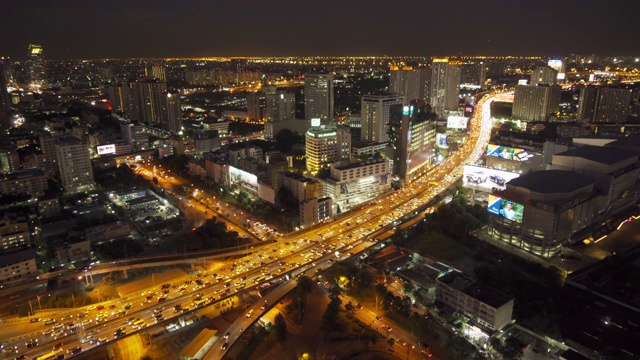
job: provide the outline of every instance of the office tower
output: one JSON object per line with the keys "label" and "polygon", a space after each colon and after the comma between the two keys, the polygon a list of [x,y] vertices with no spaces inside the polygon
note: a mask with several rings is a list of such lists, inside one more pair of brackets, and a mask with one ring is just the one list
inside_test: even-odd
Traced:
{"label": "office tower", "polygon": [[161,99],[162,108],[162,112],[160,124],[162,129],[170,132],[176,134],[182,131],[183,124],[182,119],[181,103],[179,93],[167,91],[163,95]]}
{"label": "office tower", "polygon": [[433,111],[438,114],[442,114],[445,109],[446,79],[448,64],[448,59],[444,58],[440,59],[438,58],[434,58],[432,63],[431,74],[430,103],[432,104]]}
{"label": "office tower", "polygon": [[597,123],[626,123],[630,111],[630,107],[632,100],[632,90],[623,88],[595,87],[586,87],[581,90],[579,99],[578,112],[578,120],[587,121]]}
{"label": "office tower", "polygon": [[167,80],[165,67],[161,64],[154,64],[150,65],[145,66],[145,77],[152,78],[162,81],[166,81]]}
{"label": "office tower", "polygon": [[548,121],[549,115],[559,112],[560,92],[560,87],[557,85],[552,86],[544,85],[517,85],[516,87],[513,105],[513,117],[524,120],[533,121]]}
{"label": "office tower", "polygon": [[89,150],[87,146],[79,138],[72,135],[64,135],[57,138],[55,143],[56,155],[60,176],[61,183],[66,193],[74,193],[83,191],[93,189],[94,185],[94,181]]}
{"label": "office tower", "polygon": [[296,119],[295,118],[295,93],[290,92],[283,90],[279,90],[274,86],[267,86],[264,88],[265,92],[265,104],[267,120],[269,122],[282,122]]}
{"label": "office tower", "polygon": [[8,67],[8,61],[5,62],[4,58],[0,58],[0,132],[9,129],[11,126],[11,104],[9,94],[7,91],[7,71],[5,71],[5,67]]}
{"label": "office tower", "polygon": [[30,44],[28,48],[28,57],[27,64],[29,80],[29,87],[35,89],[39,89],[43,84],[46,76],[45,72],[45,68],[43,50],[41,46],[36,44]]}
{"label": "office tower", "polygon": [[467,61],[460,64],[461,76],[461,84],[479,86],[483,86],[486,80],[486,69],[484,61]]}
{"label": "office tower", "polygon": [[332,164],[338,162],[345,163],[350,160],[351,146],[351,137],[349,129],[346,127],[335,125],[322,125],[309,128],[305,135],[305,153],[307,170],[312,173],[316,173],[323,168],[327,168]]}
{"label": "office tower", "polygon": [[530,85],[536,85],[540,84],[545,85],[556,85],[557,81],[558,71],[548,66],[542,66],[533,70],[531,76],[530,81]]}
{"label": "office tower", "polygon": [[162,116],[162,100],[167,89],[166,82],[162,82],[154,79],[144,78],[146,79],[141,79],[131,84],[135,101],[138,107],[138,113],[133,115],[135,116],[131,119],[150,123],[160,128]]}
{"label": "office tower", "polygon": [[39,141],[40,149],[42,153],[42,158],[39,167],[50,179],[56,176],[58,172],[56,149],[55,145],[56,141],[55,137],[51,135],[52,134],[43,130],[38,137]]}
{"label": "office tower", "polygon": [[265,96],[264,92],[256,91],[252,92],[247,92],[247,110],[248,118],[252,121],[263,122],[264,118],[265,102]]}
{"label": "office tower", "polygon": [[390,115],[389,134],[389,145],[386,152],[391,161],[392,175],[396,176],[406,183],[410,183],[421,176],[432,167],[435,154],[435,116],[430,113],[429,106],[422,101],[412,101],[398,112],[393,107]]}
{"label": "office tower", "polygon": [[425,84],[427,81],[427,77],[429,73],[429,69],[419,68],[415,69],[411,66],[400,68],[397,66],[390,66],[389,93],[404,95],[404,98],[407,102],[412,100],[425,98]]}
{"label": "office tower", "polygon": [[445,110],[452,111],[456,111],[459,109],[460,95],[461,71],[459,63],[449,63],[447,67],[445,78]]}
{"label": "office tower", "polygon": [[561,59],[549,59],[548,62],[548,66],[552,68],[557,71],[557,80],[561,80],[565,79],[565,64],[563,60]]}
{"label": "office tower", "polygon": [[334,108],[333,77],[331,74],[305,74],[304,94],[305,116],[306,121],[315,118],[320,118],[323,123],[327,123],[333,119]]}
{"label": "office tower", "polygon": [[362,97],[361,108],[361,140],[367,140],[380,143],[389,141],[388,130],[388,124],[390,120],[390,109],[394,106],[400,109],[402,108],[404,97],[398,94],[390,94],[386,95],[366,95]]}

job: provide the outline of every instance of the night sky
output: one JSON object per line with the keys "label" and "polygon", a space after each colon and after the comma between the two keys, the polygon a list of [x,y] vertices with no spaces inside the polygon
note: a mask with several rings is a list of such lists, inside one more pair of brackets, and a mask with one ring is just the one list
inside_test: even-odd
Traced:
{"label": "night sky", "polygon": [[558,56],[571,54],[640,55],[640,0],[307,0],[41,0],[0,0],[0,56],[9,56],[17,60],[26,58],[28,43],[40,43],[48,59],[75,59],[149,57],[349,55],[421,55],[430,56],[453,55],[538,55]]}

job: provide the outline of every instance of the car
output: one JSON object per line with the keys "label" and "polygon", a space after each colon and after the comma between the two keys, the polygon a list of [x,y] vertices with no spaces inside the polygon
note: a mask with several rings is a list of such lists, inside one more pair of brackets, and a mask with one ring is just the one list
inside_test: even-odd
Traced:
{"label": "car", "polygon": [[156,300],[158,301],[156,302],[161,303],[166,301],[166,298],[165,297],[161,297]]}
{"label": "car", "polygon": [[467,174],[466,178],[468,182],[478,184],[483,183],[487,181],[487,177],[485,173],[481,171],[477,171],[479,172],[475,172]]}
{"label": "car", "polygon": [[44,325],[51,325],[56,323],[56,320],[52,318],[48,319],[44,321]]}
{"label": "car", "polygon": [[250,310],[246,315],[247,318],[249,318],[253,315],[254,311],[255,310]]}
{"label": "car", "polygon": [[62,342],[58,343],[53,346],[53,350],[61,349],[64,345],[64,344],[65,343]]}
{"label": "car", "polygon": [[126,328],[122,327],[115,331],[113,335],[114,335],[114,339],[122,336],[126,334],[127,330]]}
{"label": "car", "polygon": [[221,347],[222,350],[226,350],[228,347],[229,343],[227,342],[225,342]]}
{"label": "car", "polygon": [[61,322],[68,320],[73,319],[74,316],[72,314],[68,314],[70,315],[67,315],[61,318],[60,321],[63,321]]}
{"label": "car", "polygon": [[96,311],[97,310],[99,311],[105,309],[105,306],[104,305],[100,305],[96,307]]}
{"label": "car", "polygon": [[34,323],[39,322],[42,320],[39,318],[32,318],[31,320],[30,318],[30,323]]}
{"label": "car", "polygon": [[173,309],[174,313],[182,312],[182,310],[183,310],[181,305],[175,305]]}
{"label": "car", "polygon": [[68,350],[68,353],[74,355],[80,353],[83,349],[82,347],[78,346],[77,346],[73,348]]}
{"label": "car", "polygon": [[20,356],[15,358],[17,360],[23,360],[28,359],[28,355],[24,354]]}
{"label": "car", "polygon": [[431,348],[429,344],[426,342],[420,342],[419,345],[423,347],[425,350],[429,350]]}
{"label": "car", "polygon": [[31,339],[27,341],[25,345],[26,345],[26,348],[38,347],[38,339]]}
{"label": "car", "polygon": [[130,303],[128,305],[127,303],[124,307],[124,310],[129,310],[131,309],[133,305]]}
{"label": "car", "polygon": [[67,335],[63,330],[57,330],[52,333],[52,338],[53,336],[55,340],[56,339],[63,337]]}
{"label": "car", "polygon": [[503,178],[497,175],[490,175],[489,178],[490,181],[500,186],[504,186],[506,182],[507,181]]}
{"label": "car", "polygon": [[379,316],[374,317],[377,318],[375,319],[380,321],[383,319]]}

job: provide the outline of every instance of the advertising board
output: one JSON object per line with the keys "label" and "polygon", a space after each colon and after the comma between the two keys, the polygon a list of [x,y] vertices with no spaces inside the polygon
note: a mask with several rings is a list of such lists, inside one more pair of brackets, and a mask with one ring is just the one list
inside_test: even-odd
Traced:
{"label": "advertising board", "polygon": [[516,173],[499,170],[478,166],[470,165],[465,165],[462,178],[464,186],[484,191],[491,191],[495,188],[502,190],[506,189],[506,183],[515,178],[519,177],[519,173]]}
{"label": "advertising board", "polygon": [[448,148],[447,140],[448,136],[447,134],[437,133],[436,136],[436,146],[442,148]]}
{"label": "advertising board", "polygon": [[468,124],[468,119],[467,117],[459,116],[449,116],[447,119],[447,128],[452,129],[466,129]]}
{"label": "advertising board", "polygon": [[492,144],[487,144],[487,155],[489,156],[496,157],[508,160],[518,161],[523,162],[528,160],[532,158],[535,154],[530,153],[523,149],[518,148],[514,148]]}
{"label": "advertising board", "polygon": [[495,215],[501,216],[509,220],[514,221],[517,223],[522,223],[524,209],[523,205],[494,195],[490,195],[488,203],[488,212]]}
{"label": "advertising board", "polygon": [[97,146],[97,152],[99,155],[110,154],[114,154],[116,153],[116,149],[115,144],[108,144],[110,145],[105,145]]}
{"label": "advertising board", "polygon": [[247,189],[254,193],[258,193],[258,189],[257,176],[255,175],[229,165],[229,171],[230,181],[232,185],[238,185]]}

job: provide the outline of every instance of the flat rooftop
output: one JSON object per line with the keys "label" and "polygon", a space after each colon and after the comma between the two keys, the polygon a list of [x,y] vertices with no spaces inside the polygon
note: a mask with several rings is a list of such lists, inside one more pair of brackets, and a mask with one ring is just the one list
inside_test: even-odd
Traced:
{"label": "flat rooftop", "polygon": [[545,194],[568,193],[578,190],[593,184],[593,180],[588,176],[571,171],[561,170],[545,170],[541,171],[537,171],[522,175],[509,181],[506,185],[510,186],[526,188],[533,192]]}
{"label": "flat rooftop", "polygon": [[630,151],[619,148],[608,146],[603,147],[595,146],[584,146],[572,149],[556,154],[558,156],[568,156],[579,157],[603,164],[612,165],[624,160],[634,157],[638,157],[638,155]]}

